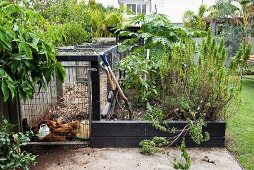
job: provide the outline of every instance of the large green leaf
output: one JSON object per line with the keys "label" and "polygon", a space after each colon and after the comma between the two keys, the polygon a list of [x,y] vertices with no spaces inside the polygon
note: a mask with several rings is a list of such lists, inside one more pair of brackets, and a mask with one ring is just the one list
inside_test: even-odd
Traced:
{"label": "large green leaf", "polygon": [[5,103],[8,99],[10,95],[10,94],[7,83],[3,80],[2,79],[1,87],[4,99],[4,101]]}
{"label": "large green leaf", "polygon": [[11,51],[12,50],[11,43],[9,40],[8,36],[5,30],[3,30],[0,26],[0,44],[2,47],[3,48],[9,51]]}
{"label": "large green leaf", "polygon": [[6,82],[8,87],[10,91],[12,99],[14,98],[15,94],[15,87],[14,82],[10,79],[7,81]]}
{"label": "large green leaf", "polygon": [[56,73],[57,79],[63,82],[65,78],[65,70],[63,66],[58,62],[57,61],[56,68]]}
{"label": "large green leaf", "polygon": [[28,43],[25,42],[21,42],[18,44],[19,52],[25,52],[26,56],[31,59],[33,58],[32,51],[28,44]]}

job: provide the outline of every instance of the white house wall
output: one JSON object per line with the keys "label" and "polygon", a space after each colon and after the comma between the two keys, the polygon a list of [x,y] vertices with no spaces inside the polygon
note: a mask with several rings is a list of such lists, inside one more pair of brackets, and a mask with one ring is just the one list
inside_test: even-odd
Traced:
{"label": "white house wall", "polygon": [[[160,13],[164,13],[164,0],[151,0],[151,12],[154,13],[155,12]],[[156,10],[157,8],[157,12]]]}

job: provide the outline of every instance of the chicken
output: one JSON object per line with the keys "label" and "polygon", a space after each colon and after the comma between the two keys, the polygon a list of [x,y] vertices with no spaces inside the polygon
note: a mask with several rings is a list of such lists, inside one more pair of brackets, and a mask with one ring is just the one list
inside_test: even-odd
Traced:
{"label": "chicken", "polygon": [[41,120],[41,123],[40,121],[39,125],[42,124],[46,124],[50,129],[50,131],[52,131],[57,128],[57,123],[53,121],[49,120]]}
{"label": "chicken", "polygon": [[65,136],[60,136],[56,134],[52,133],[50,133],[41,140],[44,142],[61,142],[66,140]]}
{"label": "chicken", "polygon": [[68,124],[74,129],[77,130],[80,128],[80,122],[78,121],[73,121]]}
{"label": "chicken", "polygon": [[64,124],[63,118],[60,116],[60,117],[56,119],[56,124],[59,125]]}
{"label": "chicken", "polygon": [[73,129],[71,126],[67,126],[68,125],[66,124],[63,125],[67,125],[65,126],[63,126],[58,128],[51,132],[57,135],[66,137],[66,139],[71,140],[75,138],[76,138],[77,134],[77,130]]}

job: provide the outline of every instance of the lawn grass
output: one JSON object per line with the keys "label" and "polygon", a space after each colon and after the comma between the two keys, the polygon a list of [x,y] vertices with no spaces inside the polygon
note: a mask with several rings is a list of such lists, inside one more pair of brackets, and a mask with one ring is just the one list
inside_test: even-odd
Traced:
{"label": "lawn grass", "polygon": [[254,170],[254,80],[243,79],[242,82],[242,104],[240,109],[238,113],[227,121],[227,140],[229,141],[227,144],[227,148],[234,153],[236,158],[240,163],[246,170]]}

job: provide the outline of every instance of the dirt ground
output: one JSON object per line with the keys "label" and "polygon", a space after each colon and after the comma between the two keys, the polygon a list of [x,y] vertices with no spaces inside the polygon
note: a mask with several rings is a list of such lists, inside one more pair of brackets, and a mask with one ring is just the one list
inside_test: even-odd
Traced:
{"label": "dirt ground", "polygon": [[[37,150],[33,152],[38,155],[36,167],[31,167],[32,170],[80,170],[84,169],[95,170],[159,170],[168,170],[173,169],[172,162],[174,157],[179,158],[180,154],[179,150],[176,148],[172,148],[168,149],[165,153],[161,153],[153,155],[144,155],[140,154],[138,148],[106,148],[98,149],[90,148],[68,149],[62,149],[41,150]],[[223,148],[213,148],[205,149],[189,148],[188,151],[191,157],[191,168],[189,169],[196,170],[240,170],[242,169],[239,165],[233,158],[227,150]],[[210,161],[214,161],[214,163],[209,163],[202,160],[206,155]]]}

